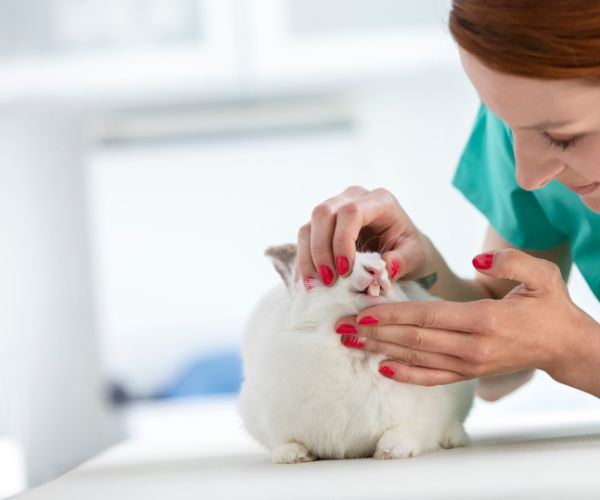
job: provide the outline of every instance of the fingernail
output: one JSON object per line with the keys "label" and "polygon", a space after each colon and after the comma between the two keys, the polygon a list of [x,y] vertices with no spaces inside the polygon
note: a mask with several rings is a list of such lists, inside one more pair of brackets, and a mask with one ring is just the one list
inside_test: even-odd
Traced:
{"label": "fingernail", "polygon": [[394,258],[391,262],[391,279],[395,279],[398,274],[400,267],[400,266],[399,262],[395,259]]}
{"label": "fingernail", "polygon": [[319,267],[319,271],[321,279],[325,285],[330,285],[333,281],[334,276],[332,270],[326,265],[320,265]]}
{"label": "fingernail", "polygon": [[342,276],[346,274],[348,272],[349,268],[349,262],[347,258],[343,256],[338,256],[336,259],[336,268],[339,275]]}
{"label": "fingernail", "polygon": [[389,377],[393,377],[395,373],[395,372],[391,367],[387,366],[380,366],[379,371],[383,376]]}
{"label": "fingernail", "polygon": [[378,320],[374,317],[370,316],[366,316],[362,318],[361,319],[358,323],[361,325],[369,325],[378,324]]}
{"label": "fingernail", "polygon": [[310,276],[305,277],[303,281],[304,281],[304,285],[307,292],[309,292],[314,288],[314,284],[312,283],[314,278],[313,277],[313,276],[308,275]]}
{"label": "fingernail", "polygon": [[356,329],[353,325],[349,324],[340,324],[335,331],[339,334],[353,334],[358,333]]}
{"label": "fingernail", "polygon": [[494,253],[483,253],[478,255],[473,258],[472,262],[473,266],[477,269],[490,269],[493,263]]}
{"label": "fingernail", "polygon": [[351,348],[355,348],[359,349],[364,347],[364,342],[359,341],[357,337],[353,337],[349,336],[351,337],[344,337],[342,343],[346,346]]}

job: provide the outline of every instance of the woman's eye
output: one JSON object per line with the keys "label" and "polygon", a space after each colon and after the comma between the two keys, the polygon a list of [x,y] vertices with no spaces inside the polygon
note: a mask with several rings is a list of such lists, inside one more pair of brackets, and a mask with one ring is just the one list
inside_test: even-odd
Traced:
{"label": "woman's eye", "polygon": [[564,151],[568,149],[573,147],[577,142],[578,138],[572,138],[567,140],[565,139],[557,139],[550,136],[547,132],[543,132],[543,136],[548,142],[550,146]]}

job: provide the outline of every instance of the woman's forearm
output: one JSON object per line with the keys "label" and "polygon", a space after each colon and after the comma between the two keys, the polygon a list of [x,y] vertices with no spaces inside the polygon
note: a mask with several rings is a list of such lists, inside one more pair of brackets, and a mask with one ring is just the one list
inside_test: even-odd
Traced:
{"label": "woman's forearm", "polygon": [[435,272],[436,278],[435,282],[431,287],[429,291],[433,294],[448,300],[463,302],[489,298],[496,298],[493,292],[485,287],[483,283],[474,279],[470,280],[461,278],[454,274],[441,255],[427,236],[423,235],[428,255],[427,260],[426,269],[424,273],[425,276],[432,276]]}
{"label": "woman's forearm", "polygon": [[581,325],[573,325],[573,336],[568,339],[568,346],[564,346],[555,356],[557,360],[556,365],[547,370],[554,379],[562,383],[600,397],[600,324],[582,311],[583,320]]}
{"label": "woman's forearm", "polygon": [[[600,397],[600,324],[572,303],[571,318],[577,318],[569,322],[569,334],[553,346],[549,365],[539,366],[557,381],[570,386]],[[423,236],[428,254],[425,275],[436,273],[437,279],[430,289],[431,293],[447,300],[463,302],[489,298],[498,299],[503,297],[511,287],[515,287],[518,282],[507,280],[486,281],[461,279],[453,273],[430,240]],[[566,256],[567,247],[562,246],[541,257],[547,260],[557,261],[564,277],[568,276],[570,261]]]}

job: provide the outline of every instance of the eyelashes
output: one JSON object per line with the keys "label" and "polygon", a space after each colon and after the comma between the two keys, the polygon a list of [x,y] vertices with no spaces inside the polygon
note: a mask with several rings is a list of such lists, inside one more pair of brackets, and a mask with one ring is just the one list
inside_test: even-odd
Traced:
{"label": "eyelashes", "polygon": [[553,148],[558,149],[562,151],[565,151],[572,148],[576,145],[580,138],[576,137],[566,140],[561,140],[551,137],[547,132],[543,132],[542,135],[546,140],[549,146]]}

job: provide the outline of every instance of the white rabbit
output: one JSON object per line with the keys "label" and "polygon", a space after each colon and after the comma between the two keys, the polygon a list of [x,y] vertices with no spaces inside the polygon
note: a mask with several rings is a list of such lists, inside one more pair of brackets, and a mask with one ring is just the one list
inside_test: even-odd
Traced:
{"label": "white rabbit", "polygon": [[436,300],[415,282],[390,283],[383,260],[375,253],[357,253],[352,273],[348,278],[339,278],[333,286],[326,287],[315,280],[315,287],[308,294],[301,282],[294,284],[292,277],[296,251],[293,244],[267,249],[288,288],[279,285],[262,299],[249,322],[243,349],[244,379],[238,404],[249,433],[270,450],[273,463],[293,463],[330,458],[373,457],[383,459],[411,457],[425,451],[466,445],[468,441],[463,425],[473,402],[474,380],[447,385],[428,387],[400,383],[381,375],[377,368],[385,356],[343,346],[333,327],[340,317],[353,314],[370,305],[411,300]]}

